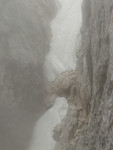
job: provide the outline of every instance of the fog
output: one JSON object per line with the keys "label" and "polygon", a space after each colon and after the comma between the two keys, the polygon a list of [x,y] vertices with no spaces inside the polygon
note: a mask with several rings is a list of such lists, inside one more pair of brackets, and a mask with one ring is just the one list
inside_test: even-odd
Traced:
{"label": "fog", "polygon": [[[52,81],[61,73],[67,70],[74,69],[75,69],[76,65],[76,54],[75,56],[76,51],[79,47],[80,38],[79,36],[81,24],[81,6],[82,0],[59,0],[59,4],[60,6],[58,12],[56,16],[53,20],[51,26],[52,33],[52,37],[50,45],[50,50],[46,57],[46,59],[44,67],[44,71],[48,80],[48,81]],[[63,118],[65,118],[68,108],[67,100],[64,98],[57,98],[53,107],[51,108],[38,120],[34,130],[34,132],[30,150],[54,150],[55,145],[56,143],[53,138],[53,132],[55,128],[56,125],[61,122]]]}
{"label": "fog", "polygon": [[29,150],[53,150],[55,146],[55,142],[52,137],[54,128],[65,117],[67,110],[68,105],[66,99],[62,98],[57,98],[53,107],[48,110],[44,101],[46,97],[45,88],[45,81],[53,81],[60,73],[69,69],[74,69],[76,65],[75,63],[76,61],[75,52],[78,47],[76,44],[81,25],[81,0],[58,0],[60,1],[52,0],[0,0],[0,149],[3,150]]}
{"label": "fog", "polygon": [[44,101],[45,97],[44,86],[44,82],[45,80],[43,72],[43,66],[45,57],[49,50],[49,44],[51,39],[51,35],[50,24],[56,13],[56,5],[53,0],[0,0],[0,149],[3,150],[24,150],[28,149],[28,145],[31,139],[34,126],[39,117],[47,110]]}
{"label": "fog", "polygon": [[79,45],[80,38],[79,36],[82,18],[81,11],[81,6],[82,0],[59,0],[59,2],[61,6],[60,10],[59,10],[57,15],[53,21],[52,22],[51,28],[52,32],[52,38],[50,46],[50,51],[46,58],[46,75],[48,76],[48,80],[51,81],[55,79],[56,75],[59,75],[60,73],[70,69],[75,69],[76,63],[76,50],[78,49]]}
{"label": "fog", "polygon": [[67,112],[68,104],[65,98],[57,98],[53,107],[48,110],[37,122],[35,126],[32,140],[30,146],[30,150],[53,150],[55,146],[56,143],[54,139],[53,138],[53,132],[55,128],[56,125],[60,123],[65,116]]}

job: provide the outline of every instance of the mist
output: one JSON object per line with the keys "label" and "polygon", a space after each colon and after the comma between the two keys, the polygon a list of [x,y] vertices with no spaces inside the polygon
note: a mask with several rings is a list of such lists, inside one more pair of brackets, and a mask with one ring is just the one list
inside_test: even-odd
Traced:
{"label": "mist", "polygon": [[81,23],[81,1],[67,0],[68,1],[58,0],[60,1],[46,0],[0,0],[0,149],[5,150],[10,150],[8,149],[17,150],[46,150],[53,150],[55,146],[56,142],[53,138],[53,131],[56,125],[62,121],[65,117],[67,112],[68,106],[66,98],[55,98],[53,106],[49,109],[46,105],[45,100],[47,97],[46,89],[46,85],[49,81],[53,81],[59,74],[69,69],[75,69],[75,59],[74,55],[75,47],[75,42],[80,29]]}
{"label": "mist", "polygon": [[0,0],[0,150],[83,150],[113,150],[113,41],[113,4],[112,0],[29,0]]}
{"label": "mist", "polygon": [[[80,36],[81,21],[82,23],[81,8],[82,0],[59,0],[58,3],[58,10],[56,15],[52,21],[51,25],[50,26],[52,33],[52,37],[50,43],[50,48],[48,53],[45,58],[44,68],[44,72],[47,79],[50,82],[54,81],[60,74],[68,70],[75,70],[76,64],[76,54],[75,54],[78,49],[80,45],[79,45],[81,41],[79,34]],[[35,126],[33,136],[31,141],[30,150],[54,150],[56,143],[55,139],[53,138],[54,136],[54,131],[57,125],[59,125],[66,116],[68,109],[68,103],[66,98],[64,97],[57,97],[53,105],[37,122]]]}
{"label": "mist", "polygon": [[0,150],[10,150],[8,149],[16,150],[27,150],[32,137],[33,130],[36,122],[39,118],[47,109],[44,101],[45,97],[45,89],[44,85],[45,79],[43,71],[43,66],[46,54],[48,53],[50,45],[51,35],[50,24],[55,15],[57,10],[55,2],[52,0],[32,0],[34,1],[28,0],[0,0]]}

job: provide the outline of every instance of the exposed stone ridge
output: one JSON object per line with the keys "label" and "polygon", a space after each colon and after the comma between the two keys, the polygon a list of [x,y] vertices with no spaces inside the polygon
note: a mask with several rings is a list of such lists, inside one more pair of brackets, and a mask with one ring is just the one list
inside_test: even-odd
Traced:
{"label": "exposed stone ridge", "polygon": [[[70,103],[68,112],[66,117],[61,124],[57,126],[55,132],[54,137],[58,142],[54,150],[113,150],[113,0],[83,0],[82,9],[82,13],[83,19],[81,31],[81,45],[80,49],[77,53],[77,58],[78,58],[77,62],[76,73],[76,95],[72,99],[72,103]],[[74,102],[80,102],[78,103]]]}
{"label": "exposed stone ridge", "polygon": [[75,84],[76,86],[76,74],[75,70],[69,70],[67,71],[62,73],[52,82],[47,82],[45,86],[46,87],[45,91],[47,94],[47,98],[45,100],[46,105],[50,107],[54,104],[55,97],[66,97],[69,101],[72,99],[68,98],[71,96],[69,95],[75,95],[76,91]]}

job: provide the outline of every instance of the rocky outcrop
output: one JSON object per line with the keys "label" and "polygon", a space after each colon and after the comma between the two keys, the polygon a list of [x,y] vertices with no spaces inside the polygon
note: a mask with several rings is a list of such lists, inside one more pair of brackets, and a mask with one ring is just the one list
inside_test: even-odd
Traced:
{"label": "rocky outcrop", "polygon": [[50,81],[46,82],[45,88],[46,86],[45,90],[46,96],[47,94],[45,101],[46,106],[49,107],[53,106],[54,103],[56,98],[59,97],[64,97],[68,99],[70,104],[71,100],[71,98],[69,98],[76,94],[76,86],[75,88],[76,82],[76,74],[75,70],[68,70],[68,71],[61,73],[54,81],[50,82],[48,82]]}
{"label": "rocky outcrop", "polygon": [[44,87],[45,78],[43,72],[43,67],[45,56],[49,50],[49,46],[51,37],[50,23],[56,12],[56,5],[54,0],[0,0],[0,150],[24,150],[28,149],[28,142],[32,135],[32,130],[34,126],[35,122],[39,117],[45,110],[46,108],[44,100],[45,96]]}
{"label": "rocky outcrop", "polygon": [[75,70],[71,70],[64,72],[59,75],[55,80],[53,83],[53,87],[54,85],[53,89],[53,93],[54,93],[60,97],[64,97],[62,96],[66,97],[70,96],[71,92],[71,89],[74,85],[75,87],[76,81],[76,74]]}
{"label": "rocky outcrop", "polygon": [[[56,138],[58,142],[56,146],[55,150],[112,150],[113,148],[113,41],[113,4],[112,0],[83,0],[82,9],[82,14],[83,18],[81,32],[81,45],[80,49],[77,53],[77,57],[76,78],[76,94],[71,104],[70,104],[68,112],[64,122],[59,129],[61,130],[56,129],[60,135]],[[78,104],[72,103],[76,101],[80,103]]]}
{"label": "rocky outcrop", "polygon": [[68,70],[68,71],[61,73],[53,82],[49,82],[47,85],[46,89],[47,93],[50,93],[51,95],[54,94],[60,97],[69,97],[70,95],[71,89],[74,85],[75,87],[76,81],[76,74],[75,70]]}

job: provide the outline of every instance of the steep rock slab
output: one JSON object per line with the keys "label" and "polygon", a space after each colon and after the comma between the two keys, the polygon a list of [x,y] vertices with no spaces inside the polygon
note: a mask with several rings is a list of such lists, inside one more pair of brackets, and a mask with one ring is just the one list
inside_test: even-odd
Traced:
{"label": "steep rock slab", "polygon": [[[81,31],[81,47],[77,54],[78,59],[77,64],[76,70],[77,76],[77,94],[75,98],[79,98],[82,104],[84,110],[86,114],[83,118],[85,122],[80,126],[81,121],[76,120],[81,118],[81,116],[73,113],[77,111],[76,107],[71,113],[70,108],[69,109],[61,135],[61,139],[59,140],[55,150],[59,147],[63,150],[112,150],[113,148],[113,41],[113,0],[83,0],[82,9],[83,21]],[[79,134],[76,133],[79,128]]]}

